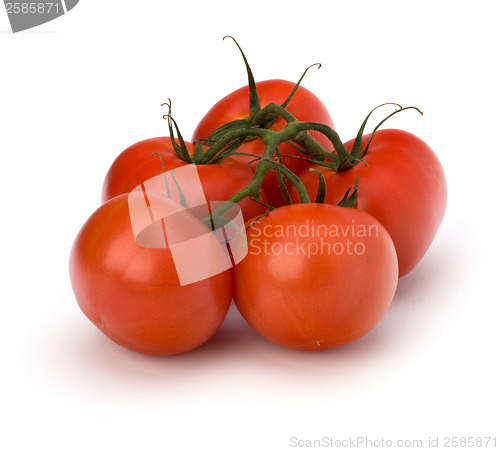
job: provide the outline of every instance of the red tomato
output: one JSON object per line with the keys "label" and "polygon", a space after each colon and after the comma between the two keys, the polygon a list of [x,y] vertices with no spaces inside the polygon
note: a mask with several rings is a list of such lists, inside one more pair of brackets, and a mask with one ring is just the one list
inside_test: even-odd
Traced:
{"label": "red tomato", "polygon": [[[393,129],[377,131],[367,153],[363,158],[366,163],[360,162],[350,169],[337,173],[320,166],[314,167],[321,171],[326,181],[326,203],[337,204],[349,187],[354,185],[355,177],[359,178],[359,185],[357,197],[357,208],[367,211],[382,223],[393,239],[398,256],[400,277],[408,273],[422,258],[428,249],[443,219],[447,200],[447,193],[445,177],[441,164],[432,149],[419,138],[405,131]],[[310,196],[314,196],[318,186],[318,175],[306,170],[300,177],[306,186]],[[362,149],[367,144],[371,134],[366,134],[362,140]],[[347,150],[351,150],[354,140],[345,143]],[[292,193],[292,198],[298,198]]]}
{"label": "red tomato", "polygon": [[[233,92],[216,103],[202,119],[195,129],[192,140],[206,138],[215,130],[226,123],[239,119],[245,119],[249,117],[249,94],[248,85]],[[300,86],[286,108],[297,120],[319,122],[333,127],[333,122],[327,109],[318,97],[304,87]],[[283,80],[268,80],[255,83],[261,107],[271,103],[282,104],[293,90],[295,83]],[[288,155],[306,157],[288,143],[283,143],[278,146],[283,159],[283,163],[290,169],[297,174],[309,166],[308,162],[295,158],[287,157]],[[274,206],[284,205],[285,201],[278,186],[275,172],[270,172],[265,179],[263,185],[269,203]],[[244,142],[237,151],[261,157],[265,146],[260,139],[255,139]],[[333,147],[331,143],[323,134],[312,131],[311,135],[328,151],[332,151]],[[281,130],[286,123],[282,118],[278,118],[271,126],[271,130]],[[253,158],[241,156],[233,157],[246,164]],[[255,167],[255,163],[250,167]]]}
{"label": "red tomato", "polygon": [[367,213],[359,210],[322,204],[309,203],[286,206],[274,210],[253,224],[247,231],[248,243],[248,255],[233,268],[233,294],[235,303],[244,318],[261,336],[279,345],[304,350],[322,350],[352,342],[366,334],[376,326],[392,302],[398,279],[397,259],[394,246],[387,232],[377,220]]}
{"label": "red tomato", "polygon": [[[128,194],[115,197],[102,205],[85,223],[76,238],[70,255],[70,274],[72,286],[80,308],[102,333],[117,343],[133,351],[148,354],[164,355],[181,353],[192,349],[202,344],[215,334],[227,313],[232,297],[230,271],[225,271],[197,282],[181,286],[178,275],[179,265],[175,266],[171,246],[165,244],[162,226],[170,244],[169,231],[176,231],[176,242],[194,235],[204,234],[208,230],[203,224],[188,213],[158,222],[143,231],[142,242],[163,241],[164,248],[148,248],[136,244],[131,224]],[[220,243],[210,241],[215,235],[209,234],[211,262],[223,257]],[[182,208],[169,199],[157,198],[156,200],[166,211],[177,212]],[[135,199],[144,201],[144,196],[140,192]]]}
{"label": "red tomato", "polygon": [[[134,144],[126,149],[115,159],[107,173],[102,190],[102,203],[122,193],[128,193],[143,182],[162,173],[162,166],[158,156],[151,156],[155,152],[160,153],[166,171],[184,166],[188,164],[180,159],[174,151],[169,137],[159,137],[144,140]],[[234,194],[249,184],[253,176],[253,172],[244,165],[231,158],[227,158],[220,164],[196,165],[197,170],[207,201],[226,201]],[[264,212],[265,208],[250,199],[246,198],[239,203],[242,210],[243,216],[246,220]],[[186,142],[187,150],[192,154],[194,150],[194,144]],[[265,196],[262,201],[266,202]]]}

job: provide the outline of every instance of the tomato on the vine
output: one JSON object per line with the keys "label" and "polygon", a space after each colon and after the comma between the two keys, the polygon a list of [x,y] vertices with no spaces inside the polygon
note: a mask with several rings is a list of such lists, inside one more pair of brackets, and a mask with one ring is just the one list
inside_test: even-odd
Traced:
{"label": "tomato on the vine", "polygon": [[325,204],[305,203],[278,208],[251,224],[247,231],[248,241],[248,255],[233,268],[234,300],[238,309],[249,324],[263,337],[273,342],[287,347],[305,350],[322,350],[351,342],[366,334],[376,326],[392,302],[398,279],[397,259],[393,243],[387,232],[377,220],[364,211]]}
{"label": "tomato on the vine", "polygon": [[[398,257],[400,277],[412,270],[426,253],[442,221],[445,211],[447,199],[446,181],[442,166],[436,155],[426,143],[416,136],[408,132],[394,129],[377,130],[363,159],[351,168],[336,172],[321,166],[312,166],[322,173],[326,183],[326,203],[337,204],[349,187],[353,185],[356,176],[359,180],[356,208],[366,211],[379,220],[388,231],[395,245]],[[304,171],[300,176],[310,195],[314,195],[318,188],[318,175],[310,171]],[[360,148],[364,148],[371,138],[371,133],[362,137]],[[346,149],[350,152],[354,144],[354,139],[345,144]],[[296,195],[292,193],[292,198],[296,199]]]}
{"label": "tomato on the vine", "polygon": [[[159,137],[148,139],[135,143],[120,153],[113,162],[106,175],[102,190],[102,203],[120,194],[128,193],[145,181],[166,171],[188,165],[189,163],[181,160],[175,151],[170,137]],[[238,191],[248,185],[253,176],[253,172],[243,164],[229,157],[219,163],[198,165],[196,167],[207,201],[225,201]],[[239,203],[244,218],[248,219],[264,212],[264,207],[250,199],[246,198]],[[185,142],[187,150],[191,156],[194,152],[194,143]],[[151,154],[158,153],[162,159],[162,164],[157,156]],[[262,201],[266,201],[265,196]]]}
{"label": "tomato on the vine", "polygon": [[[249,86],[244,86],[231,93],[216,103],[204,116],[195,129],[192,140],[205,140],[210,134],[223,125],[232,121],[249,118]],[[332,119],[326,107],[318,97],[306,88],[299,86],[286,108],[297,120],[319,122],[334,127]],[[257,82],[256,86],[259,102],[262,107],[271,103],[283,104],[297,84],[284,80],[275,79]],[[285,142],[280,144],[278,148],[283,164],[297,174],[310,165],[310,163],[295,157],[307,158],[292,144]],[[233,157],[255,169],[256,158],[261,157],[265,146],[261,139],[252,139],[244,142],[236,152],[250,154],[254,156],[235,156]],[[274,206],[284,205],[285,201],[277,182],[276,173],[272,172],[266,176],[263,185],[266,196],[270,204]],[[328,151],[332,151],[333,147],[331,143],[323,134],[312,131],[311,135]],[[286,123],[284,119],[279,117],[268,127],[272,130],[281,130]]]}
{"label": "tomato on the vine", "polygon": [[150,138],[133,144],[118,155],[107,172],[102,189],[101,204],[78,232],[70,253],[70,279],[78,305],[91,322],[112,341],[133,351],[154,355],[172,355],[195,349],[213,337],[226,317],[232,299],[244,319],[260,336],[283,347],[311,351],[325,350],[358,340],[376,327],[392,303],[399,278],[411,271],[426,253],[443,219],[447,198],[446,180],[441,164],[431,148],[419,138],[403,130],[378,130],[394,114],[417,107],[392,104],[399,108],[379,123],[371,134],[363,135],[371,114],[386,103],[374,108],[363,122],[356,138],[344,144],[335,130],[331,116],[321,100],[300,84],[310,66],[297,83],[276,79],[256,82],[247,60],[235,38],[246,67],[249,84],[223,97],[208,111],[195,128],[191,142],[184,142],[168,104],[169,137]]}
{"label": "tomato on the vine", "polygon": [[[131,350],[147,354],[165,355],[181,353],[200,346],[215,334],[227,314],[232,297],[231,286],[231,274],[228,270],[189,284],[181,285],[178,274],[179,264],[175,264],[168,234],[170,229],[178,240],[207,233],[208,228],[186,210],[174,220],[160,220],[145,228],[141,236],[142,246],[136,242],[131,224],[131,201],[144,202],[143,193],[132,193],[119,195],[102,204],[92,215],[79,232],[73,245],[70,258],[70,277],[75,296],[82,311],[99,330],[115,342]],[[220,244],[212,234],[208,233],[205,247],[197,252],[209,251],[212,261],[226,257]],[[153,199],[165,212],[176,213],[182,208],[167,197]],[[154,243],[159,241],[161,245],[144,246],[145,242]]]}

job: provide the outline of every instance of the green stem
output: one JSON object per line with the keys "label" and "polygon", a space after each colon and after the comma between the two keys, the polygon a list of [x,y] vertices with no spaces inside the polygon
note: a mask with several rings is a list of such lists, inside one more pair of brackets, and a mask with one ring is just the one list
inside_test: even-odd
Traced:
{"label": "green stem", "polygon": [[[326,136],[331,142],[335,150],[340,163],[345,160],[349,160],[349,153],[345,147],[338,134],[335,130],[328,125],[316,122],[296,122],[292,123],[288,123],[285,128],[289,127],[292,131],[289,132],[296,135],[303,131],[305,132],[314,130]],[[331,154],[323,149],[328,158],[332,159]]]}
{"label": "green stem", "polygon": [[271,170],[280,171],[290,182],[298,194],[301,203],[310,203],[310,199],[304,184],[296,174],[284,166],[271,160],[277,146],[281,142],[283,130],[279,132],[271,132],[271,134],[266,135],[263,141],[266,142],[266,147],[260,160],[256,167],[254,175],[249,184],[229,198],[228,201],[223,204],[214,211],[213,216],[222,215],[230,209],[232,205],[239,202],[247,197],[259,199],[259,190],[266,174]]}
{"label": "green stem", "polygon": [[275,103],[270,103],[260,110],[253,118],[251,124],[257,126],[261,125],[267,121],[270,116],[279,116],[283,118],[287,122],[293,122],[298,120],[282,106]]}
{"label": "green stem", "polygon": [[265,203],[260,200],[257,200],[257,199],[253,197],[249,197],[249,198],[251,201],[256,203],[264,207],[268,210],[273,210],[277,208],[275,207]]}
{"label": "green stem", "polygon": [[[325,150],[323,146],[318,143],[312,136],[303,129],[304,133],[297,132],[290,140],[295,142],[305,150],[304,154],[311,156],[312,158],[323,159],[327,158],[335,163],[338,163],[338,156]],[[288,124],[293,123],[299,123],[295,117],[279,104],[272,103],[265,106],[254,118],[252,122],[253,125],[259,125],[261,122],[265,122],[271,116],[281,116]],[[324,131],[331,129],[327,132],[329,133],[333,132],[336,136],[337,147],[341,146],[345,149],[336,132],[328,126],[321,124],[325,128]]]}
{"label": "green stem", "polygon": [[269,130],[254,128],[242,128],[231,131],[226,134],[209,148],[205,151],[203,155],[197,162],[197,164],[208,164],[217,157],[218,154],[227,146],[240,138],[251,137],[259,137],[264,140],[269,134],[276,133]]}

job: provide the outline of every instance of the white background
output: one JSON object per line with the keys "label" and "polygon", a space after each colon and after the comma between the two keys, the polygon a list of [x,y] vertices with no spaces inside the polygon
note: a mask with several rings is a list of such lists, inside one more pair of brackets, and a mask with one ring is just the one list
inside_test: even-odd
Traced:
{"label": "white background", "polygon": [[[498,334],[498,210],[499,120],[498,15],[495,1],[306,1],[221,1],[83,0],[67,15],[29,31],[12,35],[6,14],[0,11],[0,132],[2,208],[1,233],[1,411],[7,414],[1,422],[0,448],[12,450],[205,450],[288,450],[297,440],[367,438],[373,440],[422,440],[425,447],[429,438],[495,436],[499,444]],[[231,33],[245,50],[257,80],[280,78],[296,81],[309,64],[322,62],[321,70],[311,70],[302,84],[323,99],[344,142],[353,137],[366,113],[377,104],[390,101],[421,107],[425,116],[409,111],[396,116],[388,126],[405,129],[423,138],[441,158],[448,179],[449,199],[446,217],[429,252],[414,271],[401,280],[393,305],[375,331],[351,345],[321,353],[294,352],[263,341],[232,311],[218,334],[207,345],[181,356],[157,358],[134,354],[110,342],[82,315],[74,298],[68,276],[68,259],[72,241],[84,221],[99,206],[102,181],[111,162],[120,151],[139,140],[168,133],[160,104],[171,97],[175,116],[187,139],[203,114],[220,98],[247,82],[240,55],[232,42],[221,37]]]}

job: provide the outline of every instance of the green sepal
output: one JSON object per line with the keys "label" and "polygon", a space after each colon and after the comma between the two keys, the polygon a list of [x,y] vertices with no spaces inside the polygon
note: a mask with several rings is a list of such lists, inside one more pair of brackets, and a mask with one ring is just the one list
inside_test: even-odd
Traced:
{"label": "green sepal", "polygon": [[[167,197],[172,199],[172,195],[169,184],[167,178],[167,173],[164,166],[163,160],[161,156],[158,152],[153,152],[151,156],[155,156],[159,157],[162,168],[162,171],[165,185],[167,194]],[[179,199],[181,204],[184,208],[187,208],[185,197],[175,177],[175,168],[169,171],[172,178],[176,186],[179,195]]]}
{"label": "green sepal", "polygon": [[349,188],[346,192],[341,200],[337,205],[338,206],[346,208],[353,208],[355,207],[357,202],[358,184],[358,178],[356,175],[355,180],[355,182],[354,187],[349,187]]}
{"label": "green sepal", "polygon": [[315,63],[308,67],[304,72],[297,83],[296,84],[294,88],[288,97],[281,105],[283,108],[287,108],[286,107],[298,89],[300,85],[300,84],[308,71],[311,67],[318,66],[318,69],[322,68],[320,63]]}
{"label": "green sepal", "polygon": [[284,177],[282,173],[280,168],[277,168],[276,173],[277,171],[277,178],[280,190],[284,198],[287,205],[291,205],[293,203],[287,188],[284,181]]}
{"label": "green sepal", "polygon": [[238,119],[224,124],[215,130],[205,139],[198,140],[204,144],[210,145],[216,142],[227,134],[227,133],[246,128],[249,126],[249,121],[246,119]]}
{"label": "green sepal", "polygon": [[404,107],[404,108],[400,106],[400,108],[389,115],[380,122],[373,130],[370,138],[367,144],[363,150],[360,155],[360,158],[363,158],[366,154],[372,141],[376,131],[380,128],[380,126],[390,118],[396,114],[402,111],[408,110],[409,109],[413,109],[417,111],[422,115],[423,115],[422,111],[416,107],[411,106],[407,107]]}
{"label": "green sepal", "polygon": [[318,190],[316,198],[314,202],[317,203],[323,203],[325,202],[326,192],[326,182],[322,172],[317,169],[313,168],[308,169],[314,172],[317,174],[319,183],[318,186]]}
{"label": "green sepal", "polygon": [[164,165],[163,160],[161,156],[158,152],[153,152],[151,156],[151,157],[156,156],[159,158],[161,164],[164,181],[168,198],[172,198],[172,196],[168,182],[166,175],[166,171]]}
{"label": "green sepal", "polygon": [[[194,163],[188,151],[184,141],[182,135],[176,122],[173,118],[171,114],[171,102],[169,98],[168,102],[162,104],[162,106],[167,105],[169,109],[168,114],[164,115],[163,118],[168,120],[168,125],[170,138],[173,148],[177,155],[179,159],[187,163]],[[172,124],[174,125],[177,133],[177,137],[179,144],[175,141],[175,137],[173,129]]]}
{"label": "green sepal", "polygon": [[383,106],[388,105],[395,105],[402,108],[399,104],[390,102],[392,103],[385,103],[378,106],[371,110],[362,123],[362,124],[354,141],[350,155],[353,160],[359,160],[361,153],[361,143],[365,128],[370,117],[374,111]]}
{"label": "green sepal", "polygon": [[[287,98],[280,106],[285,109],[295,94],[299,87],[306,74],[311,67],[318,66],[318,70],[321,66],[321,63],[315,63],[307,68],[302,75]],[[260,128],[269,129],[270,127],[278,117],[278,114],[274,113],[270,113],[267,117],[260,121],[260,124],[253,124],[259,126]]]}
{"label": "green sepal", "polygon": [[217,154],[217,156],[207,163],[212,164],[216,164],[221,162],[227,157],[234,155],[236,151],[241,145],[245,140],[245,138],[240,138],[233,142],[223,150]]}
{"label": "green sepal", "polygon": [[246,57],[243,51],[237,41],[231,36],[225,36],[223,39],[227,37],[231,38],[234,42],[238,48],[243,58],[246,67],[248,79],[249,95],[249,107],[250,119],[261,110],[260,105],[254,77]]}
{"label": "green sepal", "polygon": [[[295,158],[304,160],[309,162],[313,161],[314,163],[318,161],[324,161],[325,156],[324,153],[317,152],[311,151],[307,151],[302,147],[291,141],[287,141],[288,145],[289,144],[302,154],[310,157],[311,158],[306,158],[290,155],[285,156],[291,158]],[[326,157],[332,162],[323,165],[330,167],[335,168],[338,164],[339,159],[337,154],[331,153]],[[322,160],[315,160],[320,159]]]}
{"label": "green sepal", "polygon": [[180,201],[181,205],[185,208],[187,208],[185,197],[175,177],[175,169],[170,170],[171,176],[175,184],[178,191]]}
{"label": "green sepal", "polygon": [[204,154],[204,150],[202,145],[198,142],[195,142],[195,144],[193,156],[193,162],[196,164],[202,156]]}

